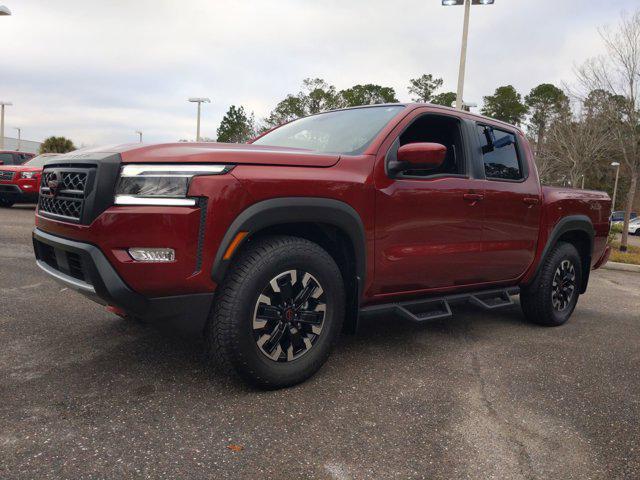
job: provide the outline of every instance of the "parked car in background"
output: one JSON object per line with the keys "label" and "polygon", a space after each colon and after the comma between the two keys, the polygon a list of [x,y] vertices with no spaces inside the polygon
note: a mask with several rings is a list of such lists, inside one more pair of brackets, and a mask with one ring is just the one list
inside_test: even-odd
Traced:
{"label": "parked car in background", "polygon": [[16,203],[37,203],[40,178],[43,166],[45,161],[60,154],[52,153],[47,153],[28,159],[25,163],[17,165],[0,165],[0,207],[10,207]]}
{"label": "parked car in background", "polygon": [[[614,224],[620,224],[624,223],[624,221],[625,211],[614,211],[611,215],[611,223]],[[632,220],[638,217],[638,214],[635,212],[631,212],[630,217],[631,221]]]}
{"label": "parked car in background", "polygon": [[567,321],[588,284],[590,272],[607,261],[611,199],[603,192],[541,186],[529,143],[521,129],[496,120],[440,106],[420,104],[393,104],[332,111],[299,119],[268,132],[249,145],[210,143],[139,144],[86,150],[59,156],[44,167],[33,239],[37,265],[50,276],[121,315],[157,321],[175,321],[204,334],[213,363],[240,375],[247,381],[266,389],[293,385],[308,378],[324,364],[341,330],[354,332],[360,315],[384,314],[419,323],[452,316],[450,305],[464,301],[488,310],[513,305],[512,296],[518,294],[526,318],[542,326],[560,326]]}
{"label": "parked car in background", "polygon": [[634,235],[640,235],[640,218],[635,218],[629,222],[628,233]]}
{"label": "parked car in background", "polygon": [[20,165],[30,159],[35,157],[35,154],[17,151],[8,151],[0,151],[0,165]]}

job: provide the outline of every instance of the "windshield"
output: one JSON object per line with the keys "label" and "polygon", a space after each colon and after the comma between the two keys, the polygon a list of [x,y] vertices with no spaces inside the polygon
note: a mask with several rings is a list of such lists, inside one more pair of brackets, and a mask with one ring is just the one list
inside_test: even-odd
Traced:
{"label": "windshield", "polygon": [[402,105],[359,108],[329,112],[299,119],[284,125],[270,132],[252,143],[258,145],[288,147],[305,149],[323,153],[356,154],[362,153],[389,121],[403,109]]}
{"label": "windshield", "polygon": [[26,162],[23,164],[33,167],[42,167],[47,160],[49,160],[54,157],[58,155],[54,154],[43,154],[38,156],[37,156]]}

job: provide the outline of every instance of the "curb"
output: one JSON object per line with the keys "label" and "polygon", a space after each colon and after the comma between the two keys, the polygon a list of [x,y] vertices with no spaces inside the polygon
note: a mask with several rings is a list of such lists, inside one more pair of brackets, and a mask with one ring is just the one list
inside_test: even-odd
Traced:
{"label": "curb", "polygon": [[633,272],[640,273],[640,265],[628,264],[624,263],[614,262],[609,261],[603,265],[602,268],[610,270],[624,271],[629,272]]}

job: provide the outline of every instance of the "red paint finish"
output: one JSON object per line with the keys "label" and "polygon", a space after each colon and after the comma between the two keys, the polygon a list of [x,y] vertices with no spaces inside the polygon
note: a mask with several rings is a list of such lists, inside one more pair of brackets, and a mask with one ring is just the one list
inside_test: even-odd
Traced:
{"label": "red paint finish", "polygon": [[[14,185],[19,187],[21,192],[21,196],[17,201],[34,200],[34,196],[37,196],[40,180],[40,175],[42,171],[42,167],[34,167],[26,165],[0,165],[0,171],[10,171],[15,173],[11,180],[0,180],[0,185]],[[37,174],[30,178],[26,178],[21,174],[25,172],[34,172]]]}
{"label": "red paint finish", "polygon": [[[596,233],[592,264],[598,266],[605,261],[610,201],[605,193],[566,189],[541,188],[530,148],[521,132],[513,127],[482,117],[438,106],[408,105],[384,128],[362,154],[357,156],[321,154],[295,149],[248,145],[185,143],[152,146],[128,145],[94,150],[120,153],[123,163],[226,163],[237,165],[227,174],[196,177],[191,182],[189,196],[207,198],[201,264],[198,269],[198,237],[202,211],[196,207],[110,207],[88,226],[56,221],[37,215],[37,226],[47,232],[98,246],[123,279],[134,290],[150,297],[215,291],[216,285],[210,278],[216,252],[227,247],[221,240],[241,211],[260,201],[282,197],[319,197],[342,201],[357,211],[364,226],[366,241],[366,275],[363,293],[363,305],[431,293],[519,285],[531,279],[552,230],[567,215],[587,215],[593,223]],[[487,180],[473,168],[474,162],[482,162],[478,153],[471,151],[467,175],[396,179],[389,176],[385,168],[387,153],[398,136],[415,118],[424,113],[437,113],[510,130],[516,135],[525,152],[523,160],[530,172],[523,182],[502,182]],[[129,247],[168,247],[176,249],[176,262],[164,264],[135,263],[126,252]]]}
{"label": "red paint finish", "polygon": [[[229,175],[199,177],[191,181],[190,194],[200,196],[206,192],[209,196],[208,201],[201,269],[196,269],[198,232],[200,221],[200,209],[188,207],[115,206],[106,210],[90,225],[81,225],[53,220],[36,214],[36,226],[49,233],[98,246],[129,287],[138,292],[153,297],[214,291],[216,285],[211,278],[211,268],[216,251],[228,226],[241,211],[252,202],[235,178]],[[168,263],[148,263],[134,262],[126,251],[132,247],[157,247],[174,248],[177,261]]]}
{"label": "red paint finish", "polygon": [[[486,279],[491,282],[516,280],[521,277],[533,262],[537,246],[542,207],[541,189],[537,173],[530,150],[525,149],[527,157],[519,160],[529,167],[528,177],[523,182],[513,182],[488,179],[484,181],[485,220],[483,233],[484,259],[482,269],[485,273]],[[526,139],[519,133],[517,142],[526,145]]]}
{"label": "red paint finish", "polygon": [[408,162],[418,166],[423,166],[437,167],[441,165],[445,159],[447,152],[447,148],[443,145],[435,143],[416,143],[412,144],[406,144],[399,148],[398,153],[398,161],[403,162]]}

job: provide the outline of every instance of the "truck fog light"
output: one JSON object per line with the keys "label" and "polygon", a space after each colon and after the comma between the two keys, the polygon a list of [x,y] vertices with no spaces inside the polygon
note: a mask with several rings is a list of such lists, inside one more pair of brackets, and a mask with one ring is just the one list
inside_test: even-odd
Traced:
{"label": "truck fog light", "polygon": [[171,262],[175,260],[175,251],[170,248],[129,248],[128,251],[130,255],[134,260],[142,262]]}

